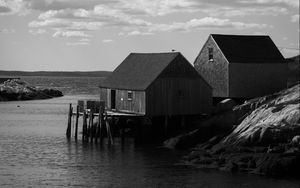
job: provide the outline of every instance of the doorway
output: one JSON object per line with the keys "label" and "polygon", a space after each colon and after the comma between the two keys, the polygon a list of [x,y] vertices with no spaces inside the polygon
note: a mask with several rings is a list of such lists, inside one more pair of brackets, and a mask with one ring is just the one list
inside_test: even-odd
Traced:
{"label": "doorway", "polygon": [[112,88],[111,93],[111,109],[116,109],[116,90],[113,90]]}

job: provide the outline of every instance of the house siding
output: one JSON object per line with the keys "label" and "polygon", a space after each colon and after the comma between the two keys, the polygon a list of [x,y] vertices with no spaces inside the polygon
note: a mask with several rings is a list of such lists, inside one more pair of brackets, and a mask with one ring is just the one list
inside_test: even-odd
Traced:
{"label": "house siding", "polygon": [[[132,90],[125,90],[115,89],[116,91],[116,104],[115,102],[116,107],[115,110],[118,111],[134,113],[141,114],[145,114],[145,100],[146,102],[145,96],[146,96],[144,91],[132,91],[132,95],[132,100],[128,100],[128,91]],[[107,109],[111,110],[111,104],[110,100],[111,92],[112,89],[102,88],[100,88],[100,100],[105,101],[106,107]]]}
{"label": "house siding", "polygon": [[[207,85],[201,79],[181,78],[160,78],[155,80],[153,84],[147,89],[147,93],[146,97],[147,101],[146,109],[147,115],[157,116],[164,115],[189,115],[206,113],[210,113],[212,101],[211,92],[211,88]],[[179,94],[179,90],[183,93]]]}
{"label": "house siding", "polygon": [[159,116],[160,115],[190,115],[206,113],[210,113],[212,101],[212,90],[208,83],[203,79],[187,61],[184,57],[177,57],[159,76],[149,87],[146,92],[146,113],[149,115]]}
{"label": "house siding", "polygon": [[251,64],[229,63],[229,97],[234,98],[239,98],[241,97],[246,98],[250,98],[257,97],[265,95],[270,94],[283,89],[287,87],[287,80],[288,68],[286,63],[275,63],[255,64]]}
{"label": "house siding", "polygon": [[[213,94],[212,92],[213,97],[227,97],[229,93],[229,89],[228,70],[228,63],[226,59],[219,48],[218,47],[212,37],[210,36],[205,44],[201,50],[194,63],[194,67],[198,72],[210,85],[213,89]],[[213,61],[209,61],[208,56],[209,58],[209,48],[213,48]]]}

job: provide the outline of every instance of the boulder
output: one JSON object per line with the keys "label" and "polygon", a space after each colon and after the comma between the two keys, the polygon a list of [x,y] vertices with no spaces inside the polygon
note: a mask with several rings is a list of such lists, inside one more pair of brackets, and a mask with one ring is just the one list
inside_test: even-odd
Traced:
{"label": "boulder", "polygon": [[4,101],[23,100],[44,99],[48,99],[49,98],[63,96],[62,92],[58,90],[45,88],[43,89],[37,88],[33,86],[30,86],[28,83],[18,79],[11,79],[13,80],[8,80],[1,84],[0,85],[0,101]]}
{"label": "boulder", "polygon": [[234,100],[230,99],[225,99],[223,100],[217,104],[215,109],[215,113],[220,113],[232,110],[236,104]]}
{"label": "boulder", "polygon": [[199,143],[189,155],[185,159],[191,162],[196,161],[199,166],[204,168],[207,163],[218,165],[218,169],[234,172],[238,171],[245,172],[254,173],[272,176],[294,176],[299,177],[300,159],[300,91],[300,84],[293,87],[274,94],[250,100],[241,105],[235,107],[231,110],[212,117],[209,123],[218,123],[215,127],[220,127],[223,121],[216,121],[220,116],[229,117],[223,115],[232,113],[232,123],[236,123],[236,126],[232,125],[233,129],[228,134],[224,134],[219,137],[215,137],[204,143]]}

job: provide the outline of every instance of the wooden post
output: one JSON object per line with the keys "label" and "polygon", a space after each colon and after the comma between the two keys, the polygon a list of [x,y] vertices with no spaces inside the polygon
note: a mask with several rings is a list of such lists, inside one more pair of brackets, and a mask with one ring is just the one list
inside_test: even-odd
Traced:
{"label": "wooden post", "polygon": [[93,142],[93,111],[94,110],[90,109],[89,118],[89,135],[91,143]]}
{"label": "wooden post", "polygon": [[184,114],[181,118],[181,129],[183,129],[184,131],[185,127],[185,117]]}
{"label": "wooden post", "polygon": [[99,110],[98,122],[97,127],[97,138],[98,136],[100,140],[100,144],[104,143],[103,142],[103,131],[102,133],[103,125],[103,112],[104,108],[103,107],[105,106],[100,105]]}
{"label": "wooden post", "polygon": [[86,112],[84,108],[83,113],[83,126],[82,137],[82,141],[85,141],[87,136],[87,127]]}
{"label": "wooden post", "polygon": [[67,138],[70,139],[71,137],[71,123],[72,119],[71,121],[72,115],[72,105],[70,102],[69,108],[68,119],[68,123],[66,133]]}
{"label": "wooden post", "polygon": [[121,130],[120,135],[121,133],[120,137],[121,135],[121,143],[124,144],[125,136],[125,130],[126,122],[124,118],[120,118],[119,121],[119,125]]}
{"label": "wooden post", "polygon": [[76,115],[75,130],[75,139],[77,142],[78,134],[78,126],[79,112],[79,105],[77,105],[76,111]]}
{"label": "wooden post", "polygon": [[165,119],[165,137],[169,136],[168,135],[168,117],[166,114]]}
{"label": "wooden post", "polygon": [[108,144],[113,144],[113,139],[111,131],[111,129],[110,125],[108,121],[107,114],[106,117],[106,121],[105,119],[107,132]]}

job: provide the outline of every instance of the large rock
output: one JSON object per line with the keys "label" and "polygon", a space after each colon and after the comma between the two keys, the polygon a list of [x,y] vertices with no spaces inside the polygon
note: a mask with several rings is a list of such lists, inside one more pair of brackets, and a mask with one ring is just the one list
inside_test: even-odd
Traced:
{"label": "large rock", "polygon": [[216,137],[211,139],[207,142],[198,145],[193,150],[186,158],[187,162],[192,163],[205,168],[214,168],[234,172],[238,171],[268,175],[273,176],[295,176],[300,177],[300,115],[300,84],[293,87],[274,94],[250,100],[241,105],[234,107],[231,113],[234,114],[236,125],[230,133],[222,137]]}
{"label": "large rock", "polygon": [[56,97],[63,96],[62,92],[58,90],[45,88],[40,89],[33,86],[31,86],[27,83],[21,80],[17,79],[11,79],[13,80],[8,80],[1,84],[0,85],[0,101],[24,100],[42,99],[46,99]]}
{"label": "large rock", "polygon": [[223,144],[232,145],[263,145],[265,146],[276,143],[286,143],[292,139],[295,136],[300,134],[300,91],[300,84],[276,94],[276,97],[270,100],[264,102],[264,104],[259,106],[255,109],[236,127],[234,131],[223,140]]}
{"label": "large rock", "polygon": [[225,99],[223,100],[217,104],[215,109],[215,113],[220,113],[232,110],[236,105],[235,101],[231,99]]}

